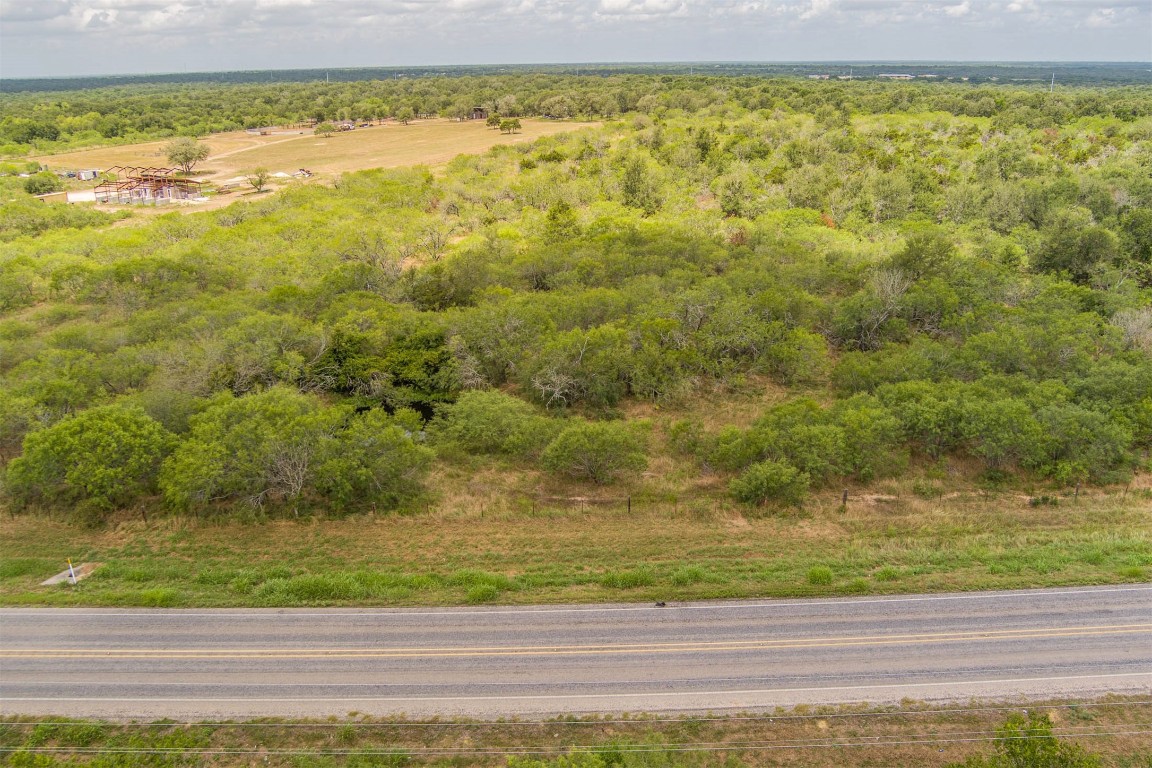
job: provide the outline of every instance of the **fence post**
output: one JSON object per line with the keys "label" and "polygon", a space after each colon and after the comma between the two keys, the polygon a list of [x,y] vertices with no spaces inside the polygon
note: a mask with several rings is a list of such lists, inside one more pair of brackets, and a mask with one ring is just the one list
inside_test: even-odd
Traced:
{"label": "fence post", "polygon": [[842,510],[846,510],[848,498],[848,490],[844,489],[842,493],[842,501],[841,506]]}
{"label": "fence post", "polygon": [[629,515],[631,512],[631,498],[629,495],[627,498],[627,511]]}

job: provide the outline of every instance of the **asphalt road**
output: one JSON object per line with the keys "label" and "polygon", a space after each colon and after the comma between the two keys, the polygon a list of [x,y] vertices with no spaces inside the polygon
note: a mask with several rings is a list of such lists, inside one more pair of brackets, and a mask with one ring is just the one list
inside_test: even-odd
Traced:
{"label": "asphalt road", "polygon": [[748,709],[807,703],[1033,697],[1086,697],[1108,693],[1152,693],[1152,584],[1115,587],[843,599],[563,607],[382,610],[279,610],[7,609],[0,612],[0,711],[5,713],[157,718],[345,715],[350,712],[493,717],[544,713]]}

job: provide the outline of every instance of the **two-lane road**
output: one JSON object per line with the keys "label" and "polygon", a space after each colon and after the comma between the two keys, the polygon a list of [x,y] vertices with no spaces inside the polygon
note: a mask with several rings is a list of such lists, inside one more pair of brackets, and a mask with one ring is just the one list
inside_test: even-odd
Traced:
{"label": "two-lane road", "polygon": [[451,609],[254,610],[6,609],[0,612],[0,713],[121,717],[341,716],[353,710],[374,714],[510,716],[536,713],[748,709],[805,703],[892,702],[906,697],[937,701],[992,697],[1047,697],[1152,692],[1152,585],[871,598],[650,605]]}

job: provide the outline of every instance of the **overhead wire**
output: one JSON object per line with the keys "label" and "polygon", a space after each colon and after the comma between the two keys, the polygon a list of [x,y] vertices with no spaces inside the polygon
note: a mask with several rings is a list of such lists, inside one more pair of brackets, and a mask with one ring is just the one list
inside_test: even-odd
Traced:
{"label": "overhead wire", "polygon": [[[240,749],[232,748],[180,748],[176,747],[154,748],[66,748],[36,747],[24,749],[16,747],[0,747],[0,753],[24,752],[31,754],[95,755],[110,754],[143,754],[205,756],[242,756],[251,755],[274,756],[385,756],[402,754],[412,756],[453,756],[550,755],[611,750],[630,753],[683,752],[729,752],[795,749],[845,748],[952,744],[1031,740],[1033,736],[1005,736],[975,735],[962,738],[934,738],[930,735],[925,738],[913,738],[882,741],[878,740],[834,741],[825,740],[787,743],[773,742],[734,744],[727,742],[629,746],[625,745],[561,746],[547,749],[531,748],[527,749],[503,748],[496,749],[452,748],[408,749],[404,748],[374,749],[269,750],[265,748]],[[1152,730],[1130,730],[1072,734],[1066,734],[1079,737],[1150,735]],[[1140,726],[1152,726],[1152,723],[1141,723]]]}

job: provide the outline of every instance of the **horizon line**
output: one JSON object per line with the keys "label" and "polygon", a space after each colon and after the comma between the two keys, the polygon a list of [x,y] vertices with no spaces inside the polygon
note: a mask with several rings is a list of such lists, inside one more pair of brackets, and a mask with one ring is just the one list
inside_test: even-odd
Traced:
{"label": "horizon line", "polygon": [[279,68],[243,68],[214,70],[92,73],[6,77],[0,73],[0,82],[10,81],[61,80],[83,79],[212,75],[259,73],[331,71],[339,72],[373,70],[436,69],[451,70],[500,67],[523,69],[535,68],[628,66],[632,67],[719,66],[757,65],[764,66],[848,66],[853,65],[872,66],[879,65],[902,66],[956,66],[969,65],[992,66],[1110,66],[1152,67],[1152,61],[1126,60],[1034,60],[1030,59],[1010,60],[975,59],[865,59],[775,60],[734,59],[724,60],[577,61],[514,63],[505,62],[454,64],[439,63],[423,64],[353,65]]}

